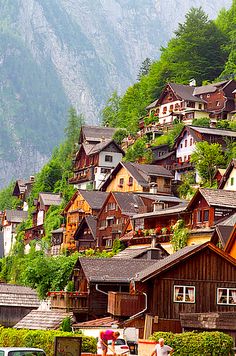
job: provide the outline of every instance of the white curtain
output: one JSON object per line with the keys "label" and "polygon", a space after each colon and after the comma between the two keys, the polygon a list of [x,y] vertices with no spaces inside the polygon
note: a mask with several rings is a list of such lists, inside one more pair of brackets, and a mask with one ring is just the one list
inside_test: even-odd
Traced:
{"label": "white curtain", "polygon": [[175,287],[175,296],[174,300],[177,301],[178,300],[179,290],[180,292],[180,287]]}
{"label": "white curtain", "polygon": [[223,289],[218,289],[218,302],[219,304],[223,293]]}
{"label": "white curtain", "polygon": [[194,288],[188,288],[188,292],[189,300],[192,302],[194,302]]}
{"label": "white curtain", "polygon": [[236,288],[235,290],[231,290],[231,292],[234,304],[236,304]]}

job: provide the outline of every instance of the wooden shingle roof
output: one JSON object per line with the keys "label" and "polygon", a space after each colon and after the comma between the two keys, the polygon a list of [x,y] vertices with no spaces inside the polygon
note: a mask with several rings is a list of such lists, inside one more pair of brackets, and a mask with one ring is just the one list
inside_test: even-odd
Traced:
{"label": "wooden shingle roof", "polygon": [[8,210],[7,208],[6,213],[6,220],[9,222],[17,223],[21,223],[23,221],[27,219],[28,213],[27,211],[19,210]]}
{"label": "wooden shingle roof", "polygon": [[36,292],[32,288],[17,285],[2,283],[0,283],[0,306],[16,306],[21,307],[38,308],[40,304],[40,302]]}
{"label": "wooden shingle roof", "polygon": [[61,204],[62,200],[62,198],[60,194],[44,192],[40,192],[42,193],[39,193],[39,200],[46,206],[52,206],[50,205],[59,206]]}
{"label": "wooden shingle roof", "polygon": [[52,330],[59,329],[61,323],[64,318],[72,315],[60,310],[33,310],[28,314],[15,325],[14,328],[19,329],[43,330]]}

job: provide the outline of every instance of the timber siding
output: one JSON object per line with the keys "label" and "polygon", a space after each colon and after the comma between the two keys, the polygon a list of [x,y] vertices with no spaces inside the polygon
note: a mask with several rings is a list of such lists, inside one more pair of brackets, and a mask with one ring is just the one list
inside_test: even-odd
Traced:
{"label": "timber siding", "polygon": [[[161,330],[169,330],[174,331],[181,330],[180,313],[232,312],[236,312],[235,305],[217,305],[217,288],[221,287],[230,288],[236,288],[236,270],[235,266],[221,256],[209,249],[205,249],[192,256],[164,273],[148,281],[147,285],[148,289],[149,301],[148,310],[152,315],[157,316],[162,322],[156,325],[157,331],[162,326]],[[174,285],[187,286],[195,286],[195,303],[190,303],[174,302]]]}

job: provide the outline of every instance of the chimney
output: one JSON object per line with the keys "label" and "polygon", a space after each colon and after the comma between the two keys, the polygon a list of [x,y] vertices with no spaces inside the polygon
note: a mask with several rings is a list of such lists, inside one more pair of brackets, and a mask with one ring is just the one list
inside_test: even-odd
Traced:
{"label": "chimney", "polygon": [[35,181],[35,177],[34,176],[30,176],[30,182],[34,182]]}

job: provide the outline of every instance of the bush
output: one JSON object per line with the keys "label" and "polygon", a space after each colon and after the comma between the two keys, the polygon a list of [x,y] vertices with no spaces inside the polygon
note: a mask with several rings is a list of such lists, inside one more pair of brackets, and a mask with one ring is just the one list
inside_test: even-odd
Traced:
{"label": "bush", "polygon": [[158,341],[159,338],[164,338],[166,344],[170,346],[174,349],[174,356],[183,356],[187,355],[196,356],[208,355],[221,356],[225,356],[232,355],[233,339],[228,335],[221,332],[204,332],[200,333],[192,331],[194,332],[187,332],[180,334],[174,334],[170,332],[155,332],[149,339]]}
{"label": "bush", "polygon": [[76,337],[78,336],[82,336],[82,351],[85,352],[96,353],[96,339],[92,337],[88,337],[78,333],[75,334],[67,332],[63,332],[55,330],[46,330],[48,331],[40,330],[22,330],[6,328],[0,327],[0,347],[36,347],[41,348],[45,351],[47,356],[54,356],[54,340],[55,336],[72,336]]}

